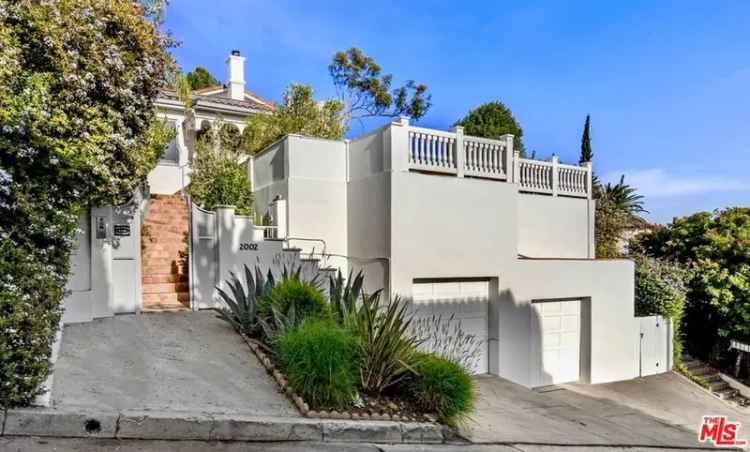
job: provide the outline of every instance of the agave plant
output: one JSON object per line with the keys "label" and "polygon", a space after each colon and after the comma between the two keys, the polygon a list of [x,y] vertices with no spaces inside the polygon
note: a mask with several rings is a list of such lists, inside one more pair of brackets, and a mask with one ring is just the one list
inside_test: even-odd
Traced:
{"label": "agave plant", "polygon": [[362,296],[362,306],[359,312],[357,325],[359,330],[362,362],[360,371],[362,388],[365,392],[380,394],[386,389],[404,380],[415,372],[413,366],[419,355],[417,348],[421,342],[411,331],[412,316],[408,312],[408,303],[403,299],[396,296],[383,306],[381,302],[380,291],[368,296]]}
{"label": "agave plant", "polygon": [[229,293],[220,287],[216,286],[217,293],[225,305],[218,310],[218,317],[228,322],[240,333],[250,336],[256,335],[259,326],[257,313],[258,301],[269,293],[275,283],[273,276],[270,270],[265,278],[259,267],[255,266],[255,274],[246,264],[244,268],[245,278],[245,284],[243,285],[236,273],[230,272],[230,278],[224,282],[229,288]]}
{"label": "agave plant", "polygon": [[349,272],[348,278],[344,279],[340,269],[335,277],[329,275],[329,290],[331,306],[334,314],[336,318],[339,322],[343,322],[356,311],[358,302],[363,292],[364,275],[361,270],[352,278],[352,271]]}

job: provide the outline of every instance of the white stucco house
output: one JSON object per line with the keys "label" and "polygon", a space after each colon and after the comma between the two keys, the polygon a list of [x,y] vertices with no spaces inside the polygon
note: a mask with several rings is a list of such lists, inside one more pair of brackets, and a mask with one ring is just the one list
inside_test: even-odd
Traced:
{"label": "white stucco house", "polygon": [[[304,263],[314,271],[365,270],[367,289],[411,298],[416,316],[451,316],[484,343],[476,373],[492,373],[530,387],[574,381],[596,383],[628,379],[671,369],[670,328],[656,319],[645,320],[634,317],[634,264],[629,260],[595,260],[591,164],[566,166],[556,159],[541,161],[521,158],[514,150],[512,135],[495,140],[466,136],[460,128],[444,131],[416,127],[402,117],[368,134],[351,140],[329,140],[289,135],[245,161],[254,189],[256,211],[272,218],[274,224],[261,228],[227,208],[208,213],[194,206],[185,209],[187,269],[162,278],[147,262],[146,254],[161,258],[162,250],[140,232],[151,216],[157,221],[169,209],[161,194],[180,204],[180,190],[189,182],[190,154],[189,131],[219,116],[242,127],[247,115],[271,112],[274,105],[244,88],[244,59],[235,51],[228,58],[227,85],[196,92],[189,111],[169,92],[158,100],[163,113],[180,131],[173,145],[149,178],[150,196],[135,200],[129,207],[95,209],[85,221],[70,299],[66,303],[66,321],[85,321],[113,313],[144,311],[148,299],[167,300],[166,291],[178,285],[177,299],[186,310],[216,307],[212,288],[244,264],[278,267],[285,257]],[[129,235],[115,235],[129,223]]]}

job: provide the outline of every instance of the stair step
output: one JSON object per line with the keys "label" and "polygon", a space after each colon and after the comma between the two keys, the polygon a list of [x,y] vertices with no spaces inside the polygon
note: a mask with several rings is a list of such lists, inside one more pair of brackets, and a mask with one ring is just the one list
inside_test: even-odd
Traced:
{"label": "stair step", "polygon": [[154,274],[144,275],[141,282],[145,285],[148,284],[179,283],[188,283],[188,274],[173,274],[169,273],[167,274]]}
{"label": "stair step", "polygon": [[720,374],[717,373],[704,378],[703,379],[708,383],[722,382],[725,381],[721,378]]}
{"label": "stair step", "polygon": [[185,281],[180,283],[155,283],[143,284],[142,289],[144,294],[150,294],[173,293],[184,293],[189,291],[189,286]]}
{"label": "stair step", "polygon": [[688,369],[694,376],[703,377],[711,375],[717,372],[713,369],[709,367],[704,365],[704,366],[699,367],[692,370]]}
{"label": "stair step", "polygon": [[722,380],[720,381],[715,381],[709,384],[709,387],[712,392],[719,392],[726,389],[730,387],[728,383]]}
{"label": "stair step", "polygon": [[189,292],[173,292],[171,293],[146,293],[142,294],[142,305],[145,307],[150,304],[161,304],[170,303],[177,304],[181,303],[185,304],[189,303]]}
{"label": "stair step", "polygon": [[191,310],[189,308],[181,304],[150,304],[152,305],[144,306],[141,310],[142,313],[150,313],[173,312],[188,312]]}
{"label": "stair step", "polygon": [[714,394],[718,397],[723,400],[728,400],[733,398],[736,397],[739,392],[736,389],[730,388],[726,389],[714,392]]}

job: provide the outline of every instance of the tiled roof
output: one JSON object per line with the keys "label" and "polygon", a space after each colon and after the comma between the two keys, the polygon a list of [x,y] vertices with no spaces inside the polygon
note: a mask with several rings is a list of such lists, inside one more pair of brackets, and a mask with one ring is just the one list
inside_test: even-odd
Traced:
{"label": "tiled roof", "polygon": [[[195,106],[204,102],[208,102],[240,108],[257,111],[265,111],[270,112],[276,109],[276,105],[272,102],[261,97],[251,91],[245,90],[245,100],[238,100],[230,98],[228,94],[228,90],[223,84],[192,91],[191,97],[192,103]],[[178,100],[177,92],[172,89],[162,89],[159,97],[170,100]]]}

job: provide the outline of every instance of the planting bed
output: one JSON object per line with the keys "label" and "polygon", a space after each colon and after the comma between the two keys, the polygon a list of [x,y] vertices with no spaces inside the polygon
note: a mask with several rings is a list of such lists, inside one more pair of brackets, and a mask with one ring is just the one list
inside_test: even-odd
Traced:
{"label": "planting bed", "polygon": [[275,365],[271,356],[265,352],[264,347],[257,340],[241,335],[245,341],[262,364],[277,383],[282,391],[288,396],[303,416],[314,418],[339,419],[370,420],[383,420],[405,422],[437,422],[437,418],[434,414],[421,412],[414,404],[399,398],[383,396],[377,397],[362,394],[362,407],[352,407],[349,411],[321,410],[315,410],[298,394],[293,390],[286,377],[279,368]]}

